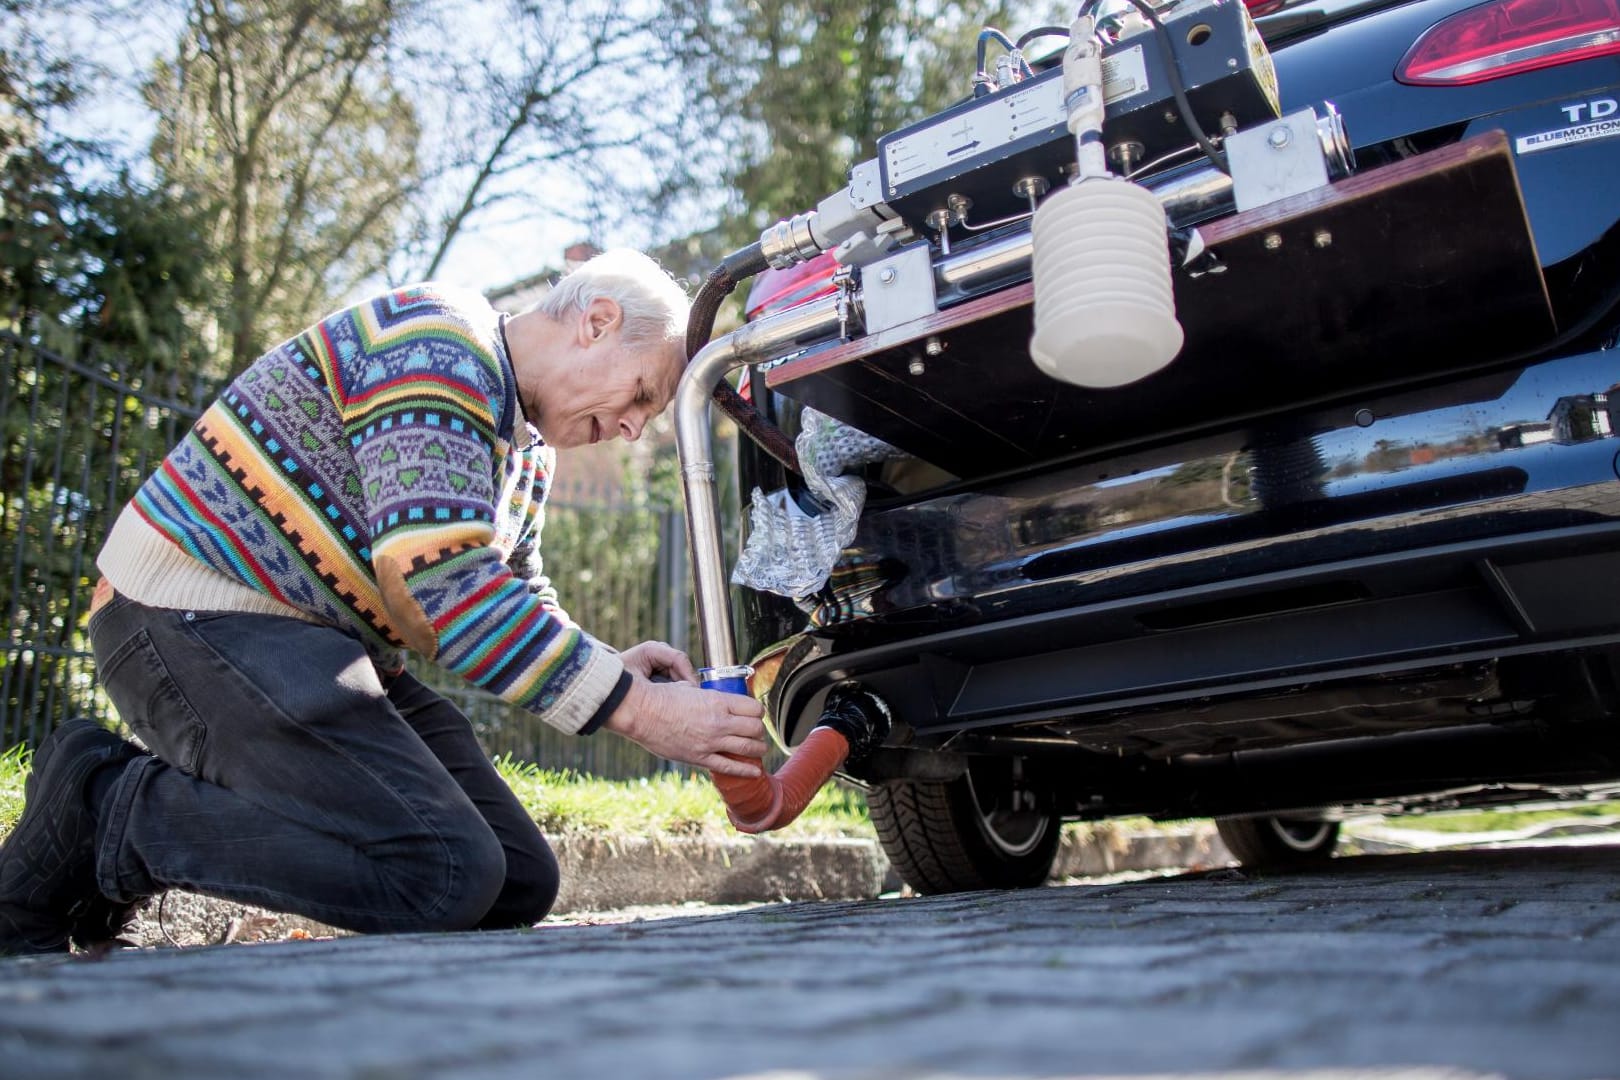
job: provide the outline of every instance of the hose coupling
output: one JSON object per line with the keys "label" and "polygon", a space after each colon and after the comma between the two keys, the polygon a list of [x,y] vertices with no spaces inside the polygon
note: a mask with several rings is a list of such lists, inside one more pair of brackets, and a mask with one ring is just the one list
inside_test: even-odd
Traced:
{"label": "hose coupling", "polygon": [[764,257],[771,267],[777,269],[787,269],[817,256],[823,249],[814,236],[812,230],[818,211],[810,211],[779,222],[769,227],[761,234],[759,243]]}
{"label": "hose coupling", "polygon": [[835,686],[827,695],[822,716],[815,727],[831,728],[843,736],[850,746],[846,763],[858,763],[883,744],[892,726],[890,709],[882,699],[856,682],[850,681]]}

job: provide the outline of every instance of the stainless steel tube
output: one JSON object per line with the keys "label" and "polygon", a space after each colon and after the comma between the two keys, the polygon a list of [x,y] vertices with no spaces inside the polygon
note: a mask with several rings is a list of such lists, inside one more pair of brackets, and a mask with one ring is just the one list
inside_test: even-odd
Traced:
{"label": "stainless steel tube", "polygon": [[1032,243],[1030,233],[1026,230],[979,244],[964,252],[941,259],[935,266],[936,289],[941,295],[970,290],[978,286],[996,282],[1015,273],[1027,272],[1032,258]]}
{"label": "stainless steel tube", "polygon": [[835,297],[827,297],[759,319],[707,344],[690,362],[675,392],[674,424],[686,510],[686,520],[700,635],[707,667],[725,667],[737,663],[729,599],[728,577],[724,564],[708,408],[714,388],[727,373],[745,364],[835,335],[839,324]]}
{"label": "stainless steel tube", "polygon": [[[967,250],[943,257],[935,265],[936,291],[941,301],[951,301],[980,288],[1029,273],[1032,256],[1032,238],[1028,229],[978,244]],[[1159,200],[1172,224],[1179,226],[1191,221],[1200,221],[1229,211],[1233,208],[1232,182],[1229,176],[1211,166],[1176,173],[1143,183]]]}
{"label": "stainless steel tube", "polygon": [[1160,178],[1150,178],[1140,182],[1159,199],[1171,224],[1176,227],[1205,220],[1231,211],[1235,205],[1232,179],[1213,166],[1184,171],[1179,171]]}

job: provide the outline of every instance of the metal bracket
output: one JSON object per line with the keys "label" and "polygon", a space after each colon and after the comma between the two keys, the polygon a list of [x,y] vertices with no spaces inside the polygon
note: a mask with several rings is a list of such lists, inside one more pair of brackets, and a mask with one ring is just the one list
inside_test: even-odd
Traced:
{"label": "metal bracket", "polygon": [[858,210],[882,206],[881,189],[881,176],[878,162],[875,158],[856,164],[850,169],[848,190],[851,203]]}
{"label": "metal bracket", "polygon": [[1306,108],[1283,117],[1227,136],[1224,142],[1233,183],[1236,209],[1241,212],[1325,186],[1330,180],[1314,110]]}
{"label": "metal bracket", "polygon": [[901,250],[864,268],[862,272],[862,293],[866,332],[873,334],[934,314],[937,308],[931,253],[927,244],[919,244]]}

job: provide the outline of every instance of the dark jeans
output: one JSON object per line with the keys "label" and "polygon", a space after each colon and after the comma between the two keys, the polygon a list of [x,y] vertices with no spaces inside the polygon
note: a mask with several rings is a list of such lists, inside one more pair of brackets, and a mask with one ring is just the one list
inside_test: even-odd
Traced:
{"label": "dark jeans", "polygon": [[156,756],[137,760],[124,772],[105,804],[96,847],[99,886],[113,900],[128,901],[174,887],[304,915],[347,930],[381,932],[516,927],[544,917],[557,895],[558,867],[549,846],[481,749],[464,714],[409,674],[382,677],[357,640],[335,629],[270,615],[154,609],[118,595],[94,615],[89,628],[101,682],[123,719]]}

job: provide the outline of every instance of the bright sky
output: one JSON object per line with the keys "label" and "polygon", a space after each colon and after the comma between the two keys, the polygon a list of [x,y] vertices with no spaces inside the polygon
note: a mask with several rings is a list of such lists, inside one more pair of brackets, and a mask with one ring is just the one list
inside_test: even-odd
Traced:
{"label": "bright sky", "polygon": [[[570,185],[552,182],[537,201],[498,207],[470,221],[457,238],[436,277],[486,291],[526,278],[547,268],[561,266],[563,249],[586,238],[604,246],[645,247],[669,238],[653,223],[625,223],[593,237],[579,221],[586,193]],[[134,90],[139,73],[149,70],[155,58],[171,52],[183,26],[177,5],[159,2],[149,3],[138,20],[92,18],[77,12],[59,14],[45,29],[72,44],[71,52],[97,58],[115,77],[94,80],[87,104],[64,124],[64,133],[95,139],[112,148],[120,159],[141,174],[155,121]],[[383,283],[379,280],[360,287],[362,294]],[[434,105],[426,104],[424,115],[435,115]]]}

